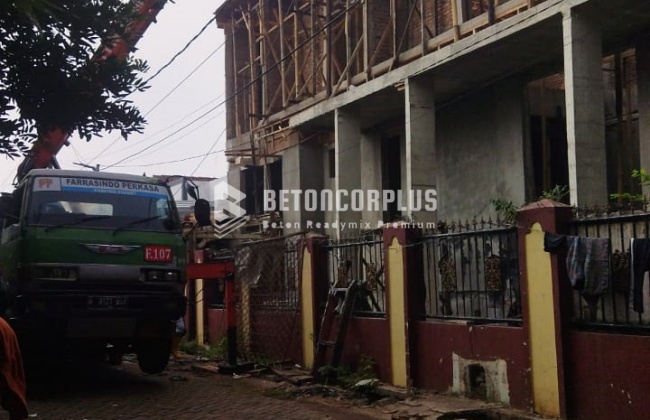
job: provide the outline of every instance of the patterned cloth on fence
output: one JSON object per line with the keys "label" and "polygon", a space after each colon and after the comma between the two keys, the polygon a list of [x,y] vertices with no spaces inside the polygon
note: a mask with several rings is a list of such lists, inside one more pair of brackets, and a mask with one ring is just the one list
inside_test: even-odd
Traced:
{"label": "patterned cloth on fence", "polygon": [[569,279],[574,288],[581,291],[583,297],[590,298],[588,297],[596,298],[602,295],[607,289],[609,285],[610,271],[609,259],[610,255],[610,241],[606,238],[598,238],[567,236],[567,241],[568,249],[566,262]]}
{"label": "patterned cloth on fence", "polygon": [[631,283],[631,254],[629,251],[623,252],[616,249],[611,258],[612,284],[613,291],[624,296],[628,303]]}
{"label": "patterned cloth on fence", "polygon": [[442,279],[442,287],[443,291],[448,293],[456,290],[457,287],[455,261],[446,256],[439,259],[439,269]]}
{"label": "patterned cloth on fence", "polygon": [[501,261],[498,256],[492,255],[485,260],[485,270],[486,290],[489,291],[496,292],[501,291],[502,287],[501,270]]}
{"label": "patterned cloth on fence", "polygon": [[341,263],[338,268],[337,279],[337,283],[338,287],[342,287],[343,288],[348,287],[349,279],[349,272],[352,264],[350,260],[345,260],[347,261]]}
{"label": "patterned cloth on fence", "polygon": [[643,285],[646,271],[650,270],[650,239],[646,238],[640,239],[631,239],[631,252],[634,277],[633,288],[633,310],[640,313],[644,313],[643,296]]}
{"label": "patterned cloth on fence", "polygon": [[366,264],[367,271],[366,276],[367,287],[372,291],[376,291],[379,281],[378,279],[381,274],[379,274],[377,268],[376,264],[371,262]]}

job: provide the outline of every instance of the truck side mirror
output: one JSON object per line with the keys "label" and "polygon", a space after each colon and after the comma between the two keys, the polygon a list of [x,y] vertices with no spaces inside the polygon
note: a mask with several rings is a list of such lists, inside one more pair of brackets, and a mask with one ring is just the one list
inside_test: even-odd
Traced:
{"label": "truck side mirror", "polygon": [[186,190],[189,196],[195,200],[199,199],[198,187],[194,184],[192,183],[191,185],[188,181],[188,183],[186,183]]}
{"label": "truck side mirror", "polygon": [[212,226],[211,213],[211,208],[210,204],[207,200],[203,199],[198,199],[195,203],[194,210],[195,216],[197,223],[198,227],[207,226]]}

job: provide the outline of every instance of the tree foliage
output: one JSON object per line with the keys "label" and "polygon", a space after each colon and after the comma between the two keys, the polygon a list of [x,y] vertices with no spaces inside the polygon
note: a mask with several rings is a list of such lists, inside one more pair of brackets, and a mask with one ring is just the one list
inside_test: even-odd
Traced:
{"label": "tree foliage", "polygon": [[120,60],[113,58],[103,61],[97,59],[100,46],[110,45],[118,37],[122,36],[129,24],[137,15],[131,3],[123,0],[3,0],[0,4],[0,154],[16,157],[26,152],[37,137],[53,128],[59,128],[67,132],[76,132],[86,141],[107,131],[118,130],[125,139],[130,133],[142,131],[145,120],[135,105],[127,98],[132,93],[147,88],[140,75],[147,70],[146,62],[135,59]]}

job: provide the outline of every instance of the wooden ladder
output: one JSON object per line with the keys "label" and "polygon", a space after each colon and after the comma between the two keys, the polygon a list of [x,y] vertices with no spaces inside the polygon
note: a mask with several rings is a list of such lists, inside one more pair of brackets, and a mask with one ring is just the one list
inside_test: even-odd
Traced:
{"label": "wooden ladder", "polygon": [[[316,376],[320,368],[328,364],[332,367],[338,367],[341,359],[344,342],[354,306],[358,285],[356,281],[351,281],[348,287],[332,287],[330,290],[324,313],[321,320],[321,325],[316,346],[316,351],[312,371],[312,375]],[[340,320],[336,332],[332,334],[336,324],[335,319],[336,312],[340,313]],[[327,349],[332,348],[329,363],[327,363]],[[344,296],[338,312],[340,296]],[[334,335],[333,341],[329,338]]]}

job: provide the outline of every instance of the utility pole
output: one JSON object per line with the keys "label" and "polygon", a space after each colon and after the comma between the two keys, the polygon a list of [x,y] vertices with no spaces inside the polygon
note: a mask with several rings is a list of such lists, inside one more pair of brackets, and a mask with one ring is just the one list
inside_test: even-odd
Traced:
{"label": "utility pole", "polygon": [[100,170],[100,165],[98,164],[95,166],[83,163],[73,162],[73,164],[91,169],[93,171],[99,172]]}

